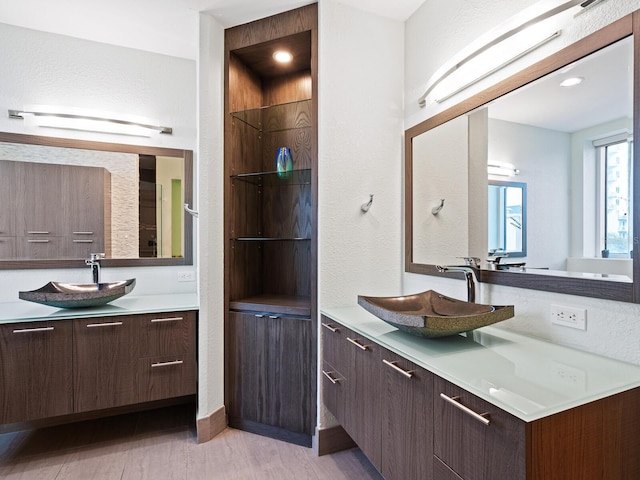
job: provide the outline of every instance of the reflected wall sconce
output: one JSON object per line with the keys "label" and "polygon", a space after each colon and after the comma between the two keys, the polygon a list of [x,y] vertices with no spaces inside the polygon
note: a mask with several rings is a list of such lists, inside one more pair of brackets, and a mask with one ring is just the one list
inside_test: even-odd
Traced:
{"label": "reflected wall sconce", "polygon": [[489,161],[487,165],[487,171],[489,176],[500,177],[512,177],[520,174],[520,170],[516,168],[513,164],[505,162],[495,161]]}
{"label": "reflected wall sconce", "polygon": [[9,118],[24,120],[26,125],[72,130],[149,137],[154,133],[172,134],[172,128],[158,125],[151,121],[137,117],[109,114],[102,114],[82,109],[76,109],[65,107],[41,106],[28,106],[21,110],[8,109]]}
{"label": "reflected wall sconce", "polygon": [[[493,29],[473,42],[440,67],[428,81],[425,93],[418,99],[419,107],[426,107],[428,96],[433,95],[436,103],[441,103],[511,64],[559,36],[562,32],[559,27],[568,23],[566,19],[569,15],[574,17],[604,0],[542,0],[513,17],[503,24]],[[452,78],[456,72],[460,78]],[[442,84],[446,80],[448,85]]]}

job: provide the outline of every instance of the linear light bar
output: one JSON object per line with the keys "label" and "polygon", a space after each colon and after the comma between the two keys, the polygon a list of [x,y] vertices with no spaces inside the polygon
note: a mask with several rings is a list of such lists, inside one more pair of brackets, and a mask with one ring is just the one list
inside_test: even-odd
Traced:
{"label": "linear light bar", "polygon": [[36,126],[44,127],[118,134],[149,137],[152,133],[172,134],[172,128],[158,125],[121,118],[111,118],[90,114],[78,113],[62,108],[58,111],[50,108],[32,109],[26,108],[22,110],[8,109],[9,118],[22,119]]}

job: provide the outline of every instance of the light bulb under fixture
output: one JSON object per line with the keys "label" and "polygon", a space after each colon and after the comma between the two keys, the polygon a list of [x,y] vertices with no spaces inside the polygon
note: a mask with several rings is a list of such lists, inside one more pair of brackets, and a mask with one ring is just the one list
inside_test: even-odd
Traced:
{"label": "light bulb under fixture", "polygon": [[560,84],[561,87],[571,87],[576,86],[580,84],[584,81],[584,77],[569,77],[562,81]]}
{"label": "light bulb under fixture", "polygon": [[292,61],[293,57],[293,56],[290,52],[282,50],[279,50],[273,53],[273,59],[279,63],[288,63]]}

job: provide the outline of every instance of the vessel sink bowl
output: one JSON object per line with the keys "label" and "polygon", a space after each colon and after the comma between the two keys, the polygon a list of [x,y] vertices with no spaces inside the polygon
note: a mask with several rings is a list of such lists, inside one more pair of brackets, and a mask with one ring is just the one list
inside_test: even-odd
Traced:
{"label": "vessel sink bowl", "polygon": [[135,288],[136,279],[128,279],[130,280],[93,284],[77,284],[54,282],[50,282],[38,289],[31,291],[19,291],[19,298],[25,300],[54,307],[65,308],[78,308],[99,306],[104,305],[131,292]]}
{"label": "vessel sink bowl", "polygon": [[496,306],[466,302],[448,297],[432,290],[424,292],[407,296],[383,297],[358,296],[358,304],[377,317],[402,331],[418,336],[428,338],[434,338],[454,335],[490,325],[514,317],[514,306]]}

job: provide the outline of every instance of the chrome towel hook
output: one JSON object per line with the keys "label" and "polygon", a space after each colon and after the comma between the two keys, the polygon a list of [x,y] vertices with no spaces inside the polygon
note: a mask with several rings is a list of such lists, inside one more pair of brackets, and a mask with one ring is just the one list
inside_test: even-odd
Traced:
{"label": "chrome towel hook", "polygon": [[361,211],[367,213],[370,208],[372,204],[374,195],[372,194],[370,194],[370,199],[368,202],[361,205]]}
{"label": "chrome towel hook", "polygon": [[444,205],[445,199],[441,199],[440,202],[439,206],[432,208],[431,213],[434,215],[438,215],[439,213],[442,209]]}

